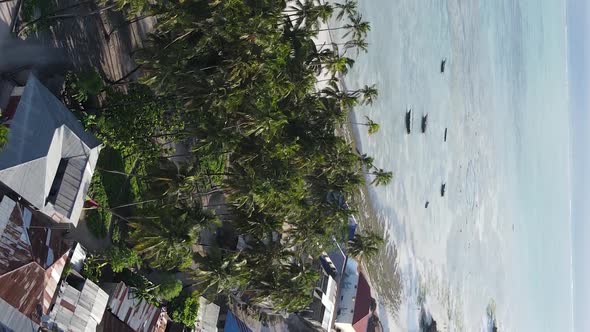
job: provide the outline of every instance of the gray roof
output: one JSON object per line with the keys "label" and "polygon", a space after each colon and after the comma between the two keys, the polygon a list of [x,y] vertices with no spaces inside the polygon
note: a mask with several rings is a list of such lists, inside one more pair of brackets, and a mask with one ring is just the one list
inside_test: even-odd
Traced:
{"label": "gray roof", "polygon": [[11,305],[5,301],[0,297],[0,331],[4,331],[7,327],[9,330],[7,331],[21,332],[21,331],[25,332],[29,331],[34,332],[38,331],[39,325],[24,315]]}
{"label": "gray roof", "polygon": [[196,331],[201,332],[218,332],[217,326],[220,310],[219,306],[209,301],[202,297],[199,297],[199,306],[197,314],[197,319],[195,323]]}
{"label": "gray roof", "polygon": [[50,315],[50,326],[55,328],[57,331],[80,332],[85,332],[96,331],[96,327],[101,321],[108,302],[108,294],[87,278],[81,291],[64,282],[62,286],[57,300]]}
{"label": "gray roof", "polygon": [[[30,203],[53,218],[56,212],[73,223],[77,223],[84,199],[98,158],[100,143],[93,135],[87,133],[74,115],[31,74],[18,105],[15,116],[11,121],[7,145],[0,154],[0,180]],[[67,161],[66,173],[58,188],[57,198],[55,204],[46,202],[49,195],[62,159]]]}

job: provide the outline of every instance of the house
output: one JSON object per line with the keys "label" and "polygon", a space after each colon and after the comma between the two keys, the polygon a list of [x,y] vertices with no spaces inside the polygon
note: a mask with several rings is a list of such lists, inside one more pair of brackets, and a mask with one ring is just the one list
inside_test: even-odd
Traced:
{"label": "house", "polygon": [[34,76],[30,75],[26,86],[13,89],[8,107],[2,111],[2,123],[9,127],[8,142],[0,153],[0,183],[4,190],[20,200],[24,201],[56,222],[77,225],[78,221],[98,158],[101,146],[99,141],[92,135],[86,132],[75,116]]}
{"label": "house", "polygon": [[223,332],[253,332],[253,330],[248,327],[248,325],[237,317],[232,311],[228,311],[227,314],[224,328]]}
{"label": "house", "polygon": [[216,332],[222,330],[219,325],[224,326],[219,323],[222,323],[224,314],[220,306],[214,303],[209,301],[203,297],[199,297],[199,306],[197,314],[197,319],[195,323],[195,332]]}
{"label": "house", "polygon": [[68,259],[69,247],[61,241],[61,235],[48,227],[44,220],[31,210],[13,200],[7,196],[2,196],[0,202],[0,331],[36,331],[41,325],[44,317],[48,315],[55,298],[61,276]]}
{"label": "house", "polygon": [[313,292],[313,301],[310,307],[311,314],[308,318],[321,324],[321,327],[325,330],[329,331],[333,325],[336,311],[335,308],[337,301],[339,272],[341,273],[328,254],[323,254],[320,258],[320,280]]}
{"label": "house", "polygon": [[40,328],[49,328],[53,331],[64,332],[79,332],[94,331],[100,322],[109,296],[94,283],[79,276],[74,285],[62,280],[62,273],[69,262],[74,251],[63,239],[60,229],[53,228],[54,224],[44,214],[32,210],[8,196],[1,196],[0,201],[0,331],[36,331]]}
{"label": "house", "polygon": [[49,315],[48,322],[44,325],[52,331],[67,332],[73,331],[86,332],[94,332],[101,321],[107,305],[108,299],[108,294],[92,281],[87,279],[76,280],[76,276],[70,276],[67,282],[62,282],[57,298]]}
{"label": "house", "polygon": [[165,310],[152,305],[134,295],[133,288],[128,287],[125,283],[121,282],[115,286],[110,295],[108,306],[108,310],[103,318],[103,322],[99,329],[106,332],[125,332],[129,331],[140,332],[165,332],[169,318]]}
{"label": "house", "polygon": [[[313,292],[313,301],[305,318],[319,323],[323,330],[329,331],[356,332],[366,332],[372,313],[371,309],[374,302],[369,284],[360,267],[358,262],[348,255],[340,248],[329,253],[320,256],[320,280]],[[349,234],[351,238],[354,234],[354,230]]]}
{"label": "house", "polygon": [[340,284],[338,303],[336,307],[335,329],[344,332],[363,332],[367,331],[368,324],[372,313],[371,310],[373,303],[370,286],[366,278],[359,268],[358,262],[348,256]]}

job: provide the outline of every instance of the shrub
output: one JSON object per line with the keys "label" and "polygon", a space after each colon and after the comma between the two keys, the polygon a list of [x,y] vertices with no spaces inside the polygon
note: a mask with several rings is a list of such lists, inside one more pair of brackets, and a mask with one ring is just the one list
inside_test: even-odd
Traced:
{"label": "shrub", "polygon": [[139,266],[141,263],[141,259],[136,252],[128,248],[124,247],[110,247],[106,252],[105,257],[111,266],[112,271],[117,273],[121,272],[126,268],[131,268]]}
{"label": "shrub", "polygon": [[169,306],[169,310],[171,314],[172,319],[177,322],[181,323],[188,327],[193,326],[196,320],[199,307],[199,295],[195,292],[190,293],[186,293],[172,301]]}
{"label": "shrub", "polygon": [[156,292],[157,297],[161,299],[161,300],[170,301],[177,297],[181,293],[182,289],[182,282],[172,276],[169,276],[159,285]]}
{"label": "shrub", "polygon": [[112,214],[109,209],[108,199],[102,182],[102,178],[100,172],[96,172],[93,177],[89,192],[90,197],[100,205],[97,209],[91,209],[86,212],[86,218],[87,226],[91,233],[98,238],[104,238],[108,233],[112,217]]}

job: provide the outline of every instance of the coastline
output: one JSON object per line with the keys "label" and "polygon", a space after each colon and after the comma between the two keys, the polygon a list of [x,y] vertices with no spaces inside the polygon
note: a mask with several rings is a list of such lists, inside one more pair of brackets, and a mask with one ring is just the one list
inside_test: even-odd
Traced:
{"label": "coastline", "polygon": [[[397,324],[388,318],[396,316],[401,304],[401,298],[403,290],[397,260],[397,249],[394,245],[390,245],[389,237],[385,233],[385,226],[378,216],[371,198],[369,179],[365,174],[365,185],[352,198],[352,205],[359,209],[355,216],[359,227],[363,229],[373,230],[384,236],[384,246],[374,258],[361,262],[360,266],[371,288],[371,295],[377,302],[377,308],[374,314],[384,326],[381,330],[390,331]],[[362,147],[360,137],[360,130],[351,124],[356,122],[356,114],[354,108],[348,115],[348,122],[344,123],[336,132],[343,137],[355,148],[362,152]],[[319,33],[316,37],[318,44],[325,44],[330,48],[337,38],[332,35],[331,31],[327,30]],[[348,90],[345,77],[339,76],[339,87],[344,91]],[[325,70],[316,77],[321,80],[328,78],[328,74]],[[326,84],[318,83],[316,88],[321,89]],[[322,24],[321,29],[329,28],[329,24]],[[398,326],[395,330],[401,330]],[[382,318],[386,318],[385,323]]]}

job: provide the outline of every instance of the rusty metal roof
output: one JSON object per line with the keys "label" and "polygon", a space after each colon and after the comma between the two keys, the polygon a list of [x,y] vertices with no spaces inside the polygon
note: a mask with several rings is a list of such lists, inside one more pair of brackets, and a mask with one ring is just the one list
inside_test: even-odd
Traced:
{"label": "rusty metal roof", "polygon": [[12,200],[7,196],[3,196],[0,202],[0,276],[32,261],[37,262],[41,267],[45,269],[52,265],[55,261],[69,250],[69,246],[65,244],[59,231],[52,230],[45,217],[33,212]]}
{"label": "rusty metal roof", "polygon": [[164,310],[154,306],[141,299],[134,296],[131,289],[122,282],[117,285],[109,300],[109,305],[111,312],[130,327],[136,332],[164,332],[168,321],[168,316]]}
{"label": "rusty metal roof", "polygon": [[67,247],[47,228],[29,228],[36,223],[33,217],[33,213],[5,195],[0,202],[0,298],[34,322],[39,323],[41,315],[48,314],[50,306],[55,295],[57,286],[68,257]]}
{"label": "rusty metal roof", "polygon": [[32,261],[31,247],[28,238],[24,225],[23,215],[16,202],[5,196],[0,203],[0,276],[22,266]]}
{"label": "rusty metal roof", "polygon": [[48,314],[51,303],[56,292],[57,286],[67,259],[67,253],[60,258],[53,265],[46,270],[35,262],[31,262],[15,270],[0,276],[0,297],[35,322],[39,323],[41,315]]}

